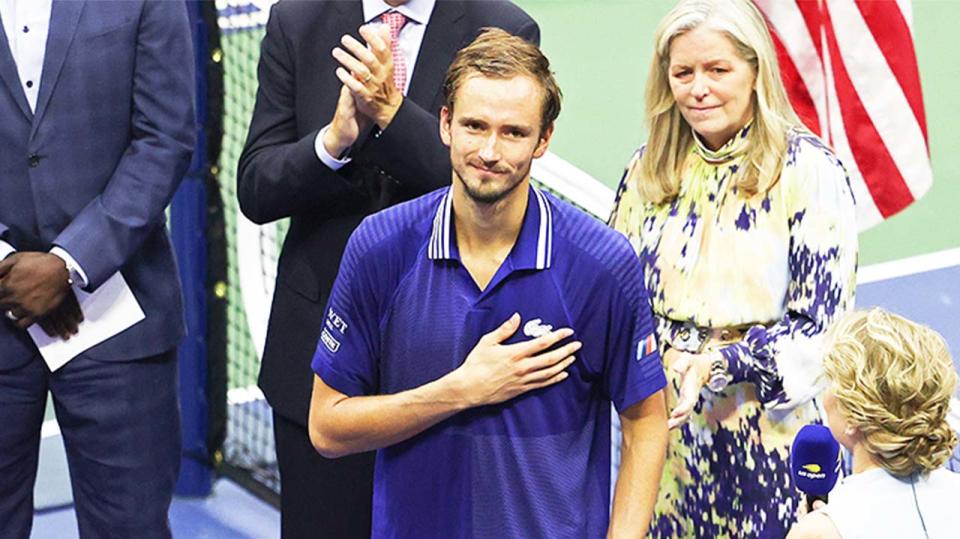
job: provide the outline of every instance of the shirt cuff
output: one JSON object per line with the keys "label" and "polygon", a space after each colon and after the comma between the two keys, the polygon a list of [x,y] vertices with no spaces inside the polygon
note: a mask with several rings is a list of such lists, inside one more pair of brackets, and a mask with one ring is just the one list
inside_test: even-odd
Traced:
{"label": "shirt cuff", "polygon": [[729,345],[720,349],[721,354],[728,360],[728,372],[732,378],[731,383],[750,383],[754,385],[757,398],[766,409],[775,406],[785,401],[782,379],[776,369],[775,361],[762,357],[753,357],[750,350],[743,341]]}
{"label": "shirt cuff", "polygon": [[0,260],[4,259],[12,253],[16,252],[16,249],[8,243],[0,239]]}
{"label": "shirt cuff", "polygon": [[329,168],[335,172],[350,162],[351,158],[347,157],[343,159],[339,159],[330,155],[323,144],[322,140],[326,132],[330,129],[330,125],[328,124],[320,130],[315,139],[314,148],[315,146],[315,152],[320,161]]}
{"label": "shirt cuff", "polygon": [[75,283],[81,288],[85,288],[89,282],[85,273],[82,268],[70,254],[59,246],[55,246],[51,248],[50,253],[60,258],[65,262],[66,266],[72,277],[74,272],[75,271],[81,282]]}

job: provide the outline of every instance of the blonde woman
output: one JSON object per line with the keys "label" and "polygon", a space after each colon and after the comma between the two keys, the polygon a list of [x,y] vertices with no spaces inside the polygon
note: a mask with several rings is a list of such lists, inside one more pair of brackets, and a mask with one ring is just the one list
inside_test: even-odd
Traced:
{"label": "blonde woman", "polygon": [[829,426],[834,436],[853,457],[853,474],[831,493],[829,503],[822,509],[805,516],[790,533],[790,539],[817,538],[918,538],[957,537],[956,505],[960,495],[960,476],[942,468],[957,444],[957,436],[946,420],[952,395],[957,385],[957,372],[942,337],[931,329],[880,309],[846,315],[832,330],[831,346],[823,362],[828,386],[823,399]]}
{"label": "blonde woman", "polygon": [[647,83],[648,143],[633,156],[621,184],[610,224],[629,237],[639,255],[659,328],[658,338],[674,391],[669,407],[672,439],[651,532],[657,537],[784,537],[800,500],[789,478],[788,449],[799,426],[819,419],[814,402],[820,370],[822,335],[835,317],[852,308],[857,252],[853,197],[844,169],[832,151],[805,129],[788,103],[769,34],[761,14],[746,0],[681,1],[659,24],[655,38],[655,52]]}

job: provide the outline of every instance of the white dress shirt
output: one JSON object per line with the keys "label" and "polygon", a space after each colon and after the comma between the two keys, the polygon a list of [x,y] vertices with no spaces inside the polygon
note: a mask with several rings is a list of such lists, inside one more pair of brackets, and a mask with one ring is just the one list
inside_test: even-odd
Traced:
{"label": "white dress shirt", "polygon": [[[16,65],[21,85],[31,110],[35,112],[40,85],[53,0],[0,0],[0,17],[9,48]],[[88,282],[86,275],[73,257],[60,247],[54,246],[50,252],[63,260],[69,271],[74,269],[81,282],[77,284],[85,287]],[[0,260],[17,251],[8,243],[0,239]]]}
{"label": "white dress shirt", "polygon": [[[403,90],[403,95],[407,93],[419,53],[427,25],[437,0],[410,0],[396,7],[392,7],[383,0],[362,0],[364,23],[378,23],[381,15],[392,10],[403,14],[407,19],[406,24],[401,28],[397,40],[406,65],[406,79]],[[329,123],[318,134],[315,140],[315,150],[318,157],[326,166],[333,170],[337,170],[351,161],[349,157],[338,159],[327,152],[322,142],[323,136],[330,127]]]}
{"label": "white dress shirt", "polygon": [[35,111],[38,94],[52,7],[52,0],[0,0],[0,16],[12,56],[15,61],[22,88],[32,111]]}

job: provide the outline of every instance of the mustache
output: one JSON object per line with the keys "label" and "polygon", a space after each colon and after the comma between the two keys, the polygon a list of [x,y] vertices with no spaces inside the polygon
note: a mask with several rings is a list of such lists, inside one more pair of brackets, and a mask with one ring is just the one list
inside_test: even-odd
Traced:
{"label": "mustache", "polygon": [[481,160],[475,159],[469,160],[469,165],[476,168],[495,173],[510,173],[510,168],[504,165],[495,165],[491,166],[487,164]]}

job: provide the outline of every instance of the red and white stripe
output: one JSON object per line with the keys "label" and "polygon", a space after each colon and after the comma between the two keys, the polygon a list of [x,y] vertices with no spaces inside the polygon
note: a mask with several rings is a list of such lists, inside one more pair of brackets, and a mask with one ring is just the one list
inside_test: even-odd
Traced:
{"label": "red and white stripe", "polygon": [[778,54],[782,76],[791,102],[806,125],[832,145],[849,172],[857,204],[859,229],[863,230],[898,212],[926,193],[932,183],[925,115],[913,39],[911,1],[907,0],[753,0],[767,18]]}

